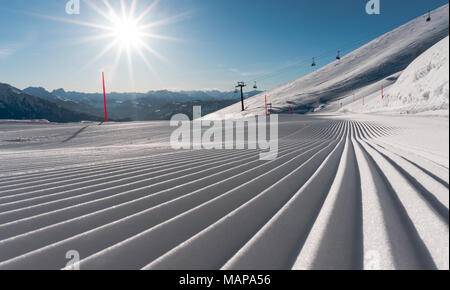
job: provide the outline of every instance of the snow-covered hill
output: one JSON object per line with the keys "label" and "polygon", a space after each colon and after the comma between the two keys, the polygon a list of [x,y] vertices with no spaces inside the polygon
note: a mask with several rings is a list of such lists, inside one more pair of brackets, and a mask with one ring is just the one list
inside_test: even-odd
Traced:
{"label": "snow-covered hill", "polygon": [[[344,100],[344,106],[338,111],[348,113],[353,112],[376,113],[392,113],[409,114],[422,113],[429,114],[448,115],[449,103],[449,37],[446,37],[424,53],[411,63],[406,70],[399,74],[398,79],[390,86],[385,86],[384,98],[380,92],[381,84],[375,86],[376,93],[366,94],[364,105],[361,101],[351,101],[350,96]],[[337,104],[331,104],[328,109],[323,111],[329,111],[333,108],[338,108]],[[359,94],[364,95],[360,91]]]}
{"label": "snow-covered hill", "polygon": [[449,36],[431,48],[414,61],[402,74],[397,81],[388,92],[381,104],[382,108],[387,108],[404,112],[413,113],[428,111],[448,110],[449,106]]}
{"label": "snow-covered hill", "polygon": [[[268,100],[272,105],[274,112],[287,112],[290,106],[294,108],[296,112],[310,112],[324,104],[344,98],[358,91],[371,86],[376,90],[385,83],[388,85],[394,83],[398,73],[402,71],[420,55],[448,35],[449,31],[449,8],[448,4],[433,11],[431,22],[425,22],[425,15],[417,18],[398,28],[381,36],[362,47],[343,57],[340,61],[336,61],[310,74],[270,90],[266,92]],[[262,114],[264,110],[264,94],[260,94],[246,101],[246,111],[242,114]],[[207,118],[223,117],[228,114],[234,114],[241,115],[239,102],[216,113],[215,116],[208,116]],[[365,95],[356,95],[357,100]]]}

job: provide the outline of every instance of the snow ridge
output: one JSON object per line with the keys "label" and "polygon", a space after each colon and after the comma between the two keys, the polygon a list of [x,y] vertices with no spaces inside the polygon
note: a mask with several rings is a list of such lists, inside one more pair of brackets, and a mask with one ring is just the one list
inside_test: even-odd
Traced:
{"label": "snow ridge", "polygon": [[416,113],[428,111],[449,110],[449,37],[446,37],[415,60],[401,75],[397,81],[387,93],[385,98],[382,104],[383,108],[389,108],[390,111],[394,110],[406,113]]}
{"label": "snow ridge", "polygon": [[448,3],[432,12],[432,22],[425,22],[426,15],[417,18],[387,33],[356,50],[342,57],[341,61],[336,61],[312,73],[246,100],[246,111],[241,113],[239,103],[218,111],[212,116],[206,116],[206,118],[223,118],[228,114],[264,114],[264,98],[266,94],[275,112],[285,113],[289,111],[289,106],[293,107],[297,113],[311,112],[322,104],[337,100],[350,95],[356,90],[369,86],[402,71],[421,54],[444,38],[449,34],[449,8]]}

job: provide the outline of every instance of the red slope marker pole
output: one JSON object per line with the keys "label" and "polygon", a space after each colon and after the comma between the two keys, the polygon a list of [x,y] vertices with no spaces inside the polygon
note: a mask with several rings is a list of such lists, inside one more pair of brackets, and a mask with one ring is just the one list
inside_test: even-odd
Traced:
{"label": "red slope marker pole", "polygon": [[265,109],[266,119],[268,115],[267,106],[267,97],[265,94]]}
{"label": "red slope marker pole", "polygon": [[104,72],[102,72],[103,89],[104,99],[104,105],[105,117],[105,121],[106,123],[108,119],[107,118],[107,111],[106,96],[105,81]]}

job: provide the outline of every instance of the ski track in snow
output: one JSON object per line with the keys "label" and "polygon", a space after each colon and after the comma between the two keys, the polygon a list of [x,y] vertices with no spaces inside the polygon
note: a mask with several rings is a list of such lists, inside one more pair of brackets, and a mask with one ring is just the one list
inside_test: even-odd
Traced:
{"label": "ski track in snow", "polygon": [[[435,153],[427,147],[416,151],[419,145],[401,146],[397,139],[409,131],[384,117],[312,116],[281,116],[279,130],[279,157],[272,161],[260,161],[257,150],[196,150],[174,151],[169,149],[168,140],[172,130],[167,123],[151,122],[97,125],[91,124],[57,125],[53,124],[9,126],[0,132],[1,163],[0,182],[0,269],[63,269],[67,263],[66,252],[76,249],[81,255],[80,269],[449,269],[449,255],[448,214],[449,210],[448,157],[426,158]],[[18,139],[36,141],[18,146],[1,141]],[[55,137],[36,140],[29,136],[47,136],[51,134]],[[446,124],[441,131],[448,130],[448,120],[437,121]],[[131,135],[135,137],[133,144],[128,141]]]}

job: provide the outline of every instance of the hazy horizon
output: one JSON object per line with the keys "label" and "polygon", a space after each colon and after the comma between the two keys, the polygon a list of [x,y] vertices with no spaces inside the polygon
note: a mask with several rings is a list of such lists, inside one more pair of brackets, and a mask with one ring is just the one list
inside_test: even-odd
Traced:
{"label": "hazy horizon", "polygon": [[[167,88],[169,89],[160,88],[162,89],[151,89],[147,91],[110,91],[106,94],[145,94],[151,92],[167,91],[172,92],[193,92],[197,91],[202,92],[210,92],[215,91],[223,93],[229,93],[234,91],[232,90],[223,90],[215,88],[195,89],[190,90],[180,89],[173,89]],[[89,92],[74,90],[69,90],[62,88],[50,89],[40,86],[26,86],[22,88],[17,87],[11,84],[0,82],[0,84],[5,84],[10,85],[14,87],[23,91],[28,88],[41,88],[51,93],[58,90],[63,90],[67,93],[76,92],[74,93],[93,94],[103,94],[103,91],[97,91]],[[248,92],[260,91],[258,89],[252,89],[247,91]]]}

